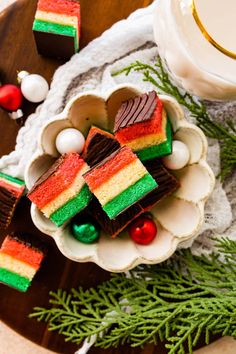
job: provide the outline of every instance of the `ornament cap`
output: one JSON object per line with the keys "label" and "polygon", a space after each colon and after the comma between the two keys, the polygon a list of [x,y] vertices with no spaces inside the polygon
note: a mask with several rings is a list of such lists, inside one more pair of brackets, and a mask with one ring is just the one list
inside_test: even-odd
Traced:
{"label": "ornament cap", "polygon": [[21,109],[16,110],[18,111],[10,112],[9,114],[10,118],[14,120],[16,120],[23,117],[23,113]]}
{"label": "ornament cap", "polygon": [[19,84],[20,84],[25,77],[30,75],[29,72],[25,71],[20,71],[19,73],[18,71],[17,80]]}

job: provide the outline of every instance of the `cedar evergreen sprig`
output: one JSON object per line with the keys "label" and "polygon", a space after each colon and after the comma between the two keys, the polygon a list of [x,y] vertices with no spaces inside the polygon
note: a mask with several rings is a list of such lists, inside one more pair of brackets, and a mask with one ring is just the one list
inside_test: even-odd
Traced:
{"label": "cedar evergreen sprig", "polygon": [[68,293],[62,290],[50,293],[50,301],[51,307],[47,308],[36,307],[30,317],[42,321],[48,322],[50,330],[55,330],[64,335],[66,340],[79,344],[86,338],[96,335],[97,337],[95,345],[103,348],[116,347],[121,344],[128,343],[134,347],[150,343],[157,344],[161,341],[165,341],[169,354],[181,354],[192,353],[199,341],[200,337],[205,339],[205,343],[208,344],[211,336],[217,334],[223,336],[228,335],[236,338],[236,299],[235,295],[236,287],[236,242],[227,239],[223,239],[217,242],[220,253],[225,255],[225,260],[221,259],[218,254],[214,253],[208,257],[202,256],[195,256],[188,250],[180,251],[168,261],[156,266],[140,266],[130,272],[128,277],[123,274],[112,275],[111,279],[96,288],[85,290],[81,288],[77,290],[73,289]]}
{"label": "cedar evergreen sprig", "polygon": [[214,121],[207,112],[204,102],[193,98],[190,94],[177,87],[170,78],[164,68],[160,57],[158,57],[157,62],[153,65],[146,64],[139,61],[137,61],[122,69],[112,74],[114,76],[122,74],[128,75],[133,71],[143,73],[143,81],[152,83],[156,88],[158,92],[168,94],[176,98],[179,104],[183,105],[195,119],[197,124],[208,137],[219,140],[221,149],[221,172],[220,174],[222,181],[232,172],[236,165],[236,128],[234,122],[231,120],[226,121],[225,124]]}

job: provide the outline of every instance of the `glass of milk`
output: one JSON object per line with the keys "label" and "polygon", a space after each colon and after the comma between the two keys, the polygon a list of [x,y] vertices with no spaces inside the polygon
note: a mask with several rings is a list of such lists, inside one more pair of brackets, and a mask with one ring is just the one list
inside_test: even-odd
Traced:
{"label": "glass of milk", "polygon": [[188,91],[204,99],[217,100],[229,100],[236,99],[236,0],[158,0],[154,16],[154,36],[159,49],[160,56],[165,62],[172,75],[179,85]]}

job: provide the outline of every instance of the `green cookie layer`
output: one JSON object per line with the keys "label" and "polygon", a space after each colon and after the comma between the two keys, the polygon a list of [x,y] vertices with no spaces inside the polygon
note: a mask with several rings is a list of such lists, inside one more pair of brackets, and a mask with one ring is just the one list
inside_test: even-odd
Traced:
{"label": "green cookie layer", "polygon": [[86,207],[91,199],[91,193],[87,185],[84,185],[84,186],[76,197],[70,200],[50,216],[50,220],[56,224],[58,226],[60,226],[69,219],[71,218],[80,211]]}
{"label": "green cookie layer", "polygon": [[36,31],[48,33],[52,33],[53,34],[66,36],[74,38],[74,41],[75,51],[78,51],[78,41],[77,30],[76,28],[72,26],[64,25],[59,24],[40,20],[35,19],[33,25],[33,30]]}
{"label": "green cookie layer", "polygon": [[3,178],[10,181],[20,185],[24,185],[26,184],[22,181],[18,179],[11,176],[5,174],[1,172],[0,173],[0,178]]}
{"label": "green cookie layer", "polygon": [[31,282],[30,280],[15,273],[8,270],[4,268],[0,268],[0,282],[15,288],[23,292],[27,291],[28,288]]}
{"label": "green cookie layer", "polygon": [[152,177],[150,174],[147,174],[139,180],[134,184],[121,193],[116,197],[102,207],[105,212],[106,212],[110,219],[112,219],[115,217],[124,210],[136,202],[141,198],[154,189],[158,186],[156,182]]}
{"label": "green cookie layer", "polygon": [[166,130],[167,140],[162,143],[158,145],[155,145],[145,149],[136,152],[137,155],[141,161],[145,161],[171,154],[172,150],[172,130],[170,120],[169,122],[169,118],[167,121],[167,125]]}

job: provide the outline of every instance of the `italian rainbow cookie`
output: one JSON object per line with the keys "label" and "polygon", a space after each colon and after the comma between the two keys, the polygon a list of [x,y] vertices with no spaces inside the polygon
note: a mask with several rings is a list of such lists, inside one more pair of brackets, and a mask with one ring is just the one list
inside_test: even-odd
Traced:
{"label": "italian rainbow cookie", "polygon": [[78,1],[72,0],[39,0],[33,26],[33,30],[38,51],[41,54],[47,56],[59,57],[63,59],[68,59],[79,50],[80,26],[80,5]]}
{"label": "italian rainbow cookie", "polygon": [[113,153],[108,157],[88,171],[84,176],[85,180],[91,191],[97,198],[103,209],[110,219],[112,219],[128,208],[158,186],[156,182],[148,172],[141,162],[129,147],[122,147]]}
{"label": "italian rainbow cookie", "polygon": [[32,189],[28,194],[28,198],[43,212],[43,214],[58,226],[60,226],[87,206],[91,198],[91,193],[88,187],[85,183],[83,176],[89,169],[87,163],[82,159],[78,153],[69,153],[61,156],[45,174],[43,174],[35,184]]}
{"label": "italian rainbow cookie", "polygon": [[43,251],[33,247],[30,243],[22,240],[15,236],[9,235],[11,236],[6,236],[5,240],[4,240],[0,250],[0,282],[12,287],[18,290],[25,292],[29,287],[33,278],[40,267],[42,261],[44,257]]}
{"label": "italian rainbow cookie", "polygon": [[113,135],[95,126],[92,126],[89,131],[88,135],[86,139],[83,155],[82,156],[91,168],[115,151],[120,148],[120,144],[116,140]]}
{"label": "italian rainbow cookie", "polygon": [[125,145],[131,148],[137,155],[143,161],[170,154],[172,150],[172,136],[171,125],[162,104],[155,91],[150,92],[124,102],[118,112],[115,118],[114,132],[116,138],[122,146]]}
{"label": "italian rainbow cookie", "polygon": [[144,161],[144,165],[148,171],[158,184],[158,188],[156,188],[150,192],[142,198],[136,203],[131,206],[121,213],[118,216],[111,220],[103,210],[97,199],[94,197],[89,205],[89,211],[91,215],[95,218],[105,232],[114,238],[117,235],[125,228],[136,218],[143,213],[150,210],[152,207],[163,199],[172,194],[178,189],[180,185],[178,180],[163,166],[160,159],[153,159],[145,162]]}
{"label": "italian rainbow cookie", "polygon": [[25,190],[25,183],[22,181],[0,172],[0,229],[4,229],[8,227],[13,217],[16,206],[23,194]]}

